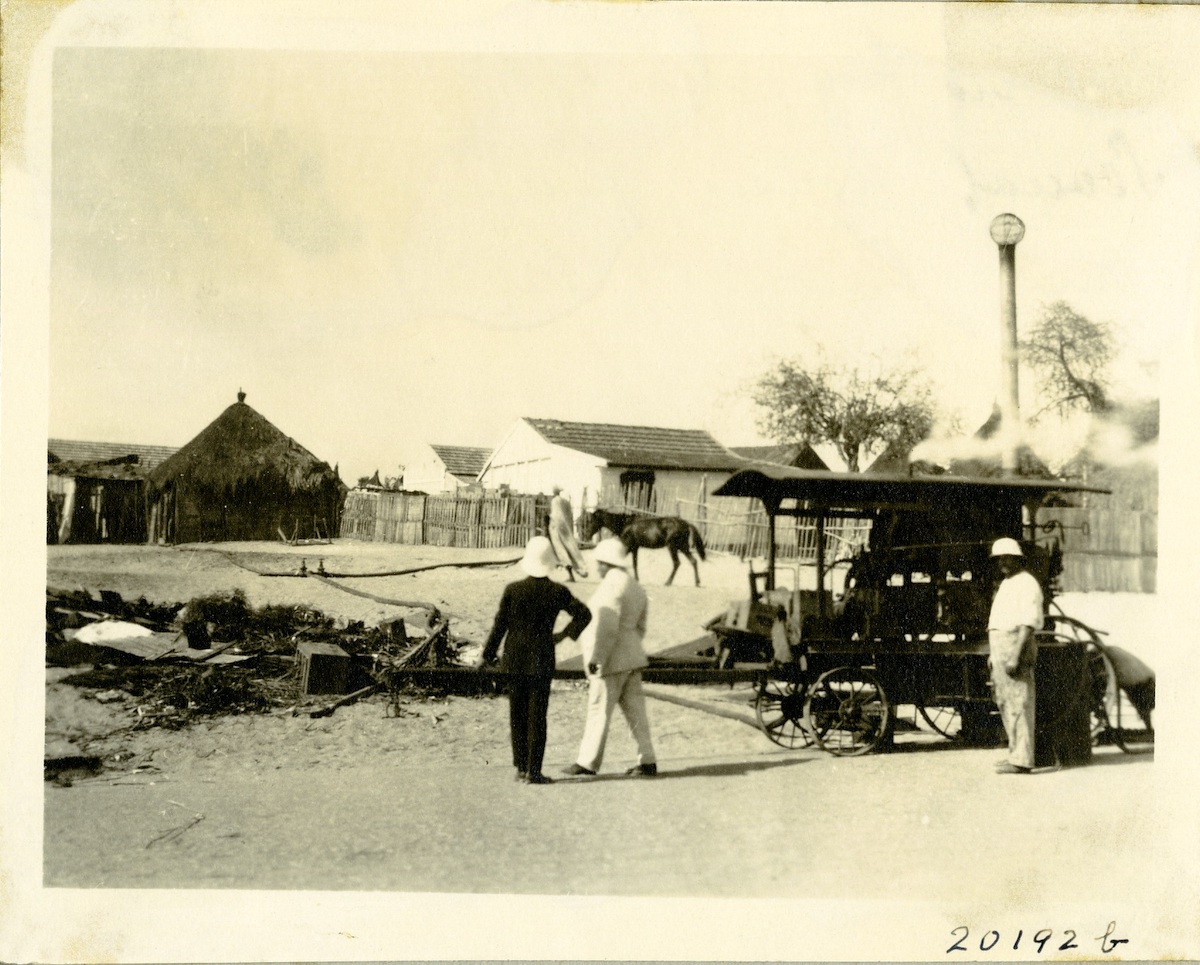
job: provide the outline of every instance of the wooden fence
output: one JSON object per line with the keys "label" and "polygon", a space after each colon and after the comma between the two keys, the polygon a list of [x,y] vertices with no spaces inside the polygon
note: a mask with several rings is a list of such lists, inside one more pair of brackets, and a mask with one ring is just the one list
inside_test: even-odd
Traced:
{"label": "wooden fence", "polygon": [[[742,497],[710,497],[704,501],[676,499],[667,507],[659,506],[662,514],[678,516],[695,524],[700,531],[707,549],[734,554],[743,559],[768,556],[770,533],[768,518],[759,501]],[[816,521],[800,518],[778,517],[776,532],[776,554],[779,559],[816,563]],[[865,545],[870,531],[870,520],[833,519],[826,522],[826,560],[830,563],[848,556]],[[618,511],[651,514],[639,505],[627,503],[622,507],[612,507]]]}
{"label": "wooden fence", "polygon": [[[348,494],[342,516],[340,536],[368,541],[480,548],[520,547],[543,528],[549,509],[549,496],[509,494],[438,495],[372,490],[353,490]],[[1042,538],[1058,537],[1063,549],[1062,591],[1155,592],[1157,564],[1157,512],[1090,507],[1043,509],[1038,514]],[[677,515],[696,524],[709,550],[731,553],[743,559],[767,556],[769,528],[761,503],[745,498],[709,496],[705,501],[674,499],[672,505],[656,507],[660,514]],[[778,559],[812,563],[815,559],[816,539],[813,521],[780,517],[776,534]],[[845,558],[864,545],[869,537],[869,520],[839,519],[826,522],[827,562]],[[626,511],[648,512],[643,506],[626,505]]]}
{"label": "wooden fence", "polygon": [[[1057,537],[1063,550],[1063,571],[1060,582],[1063,592],[1155,592],[1157,565],[1157,513],[1091,505],[1078,508],[1043,508],[1038,515],[1042,541]],[[769,544],[769,528],[765,512],[755,499],[710,496],[704,501],[675,500],[670,507],[659,506],[659,512],[681,516],[697,525],[708,549],[733,553],[741,558],[766,557]],[[778,559],[814,563],[817,537],[811,520],[778,518],[776,538]],[[850,555],[868,542],[870,521],[847,519],[826,521],[827,561],[832,562]],[[646,512],[640,506],[626,505],[625,511]]]}
{"label": "wooden fence", "polygon": [[1063,570],[1061,585],[1064,592],[1102,591],[1152,593],[1156,591],[1157,555],[1157,513],[1148,511],[1116,510],[1090,506],[1082,508],[1044,508],[1038,514],[1041,538],[1058,537],[1063,550]]}
{"label": "wooden fence", "polygon": [[396,491],[355,489],[347,495],[340,531],[342,537],[366,541],[478,548],[497,548],[523,546],[542,527],[549,510],[549,496],[478,494],[463,496],[454,494],[432,495]]}

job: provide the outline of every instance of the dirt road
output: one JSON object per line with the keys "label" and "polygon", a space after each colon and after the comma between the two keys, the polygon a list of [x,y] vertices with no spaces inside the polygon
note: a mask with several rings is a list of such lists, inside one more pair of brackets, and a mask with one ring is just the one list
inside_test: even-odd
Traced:
{"label": "dirt road", "polygon": [[[128,730],[130,703],[99,704],[52,672],[46,690],[46,735],[80,741],[109,764],[101,775],[44,787],[44,883],[51,888],[249,889],[575,896],[623,896],[936,903],[945,919],[987,928],[979,909],[990,909],[1012,927],[1103,930],[1105,922],[1045,920],[1046,910],[1067,900],[1089,909],[1152,909],[1162,876],[1180,863],[1168,836],[1130,832],[1164,823],[1153,755],[1127,756],[1114,749],[1098,750],[1091,767],[1013,778],[991,773],[997,750],[961,748],[929,733],[901,732],[894,753],[840,760],[814,750],[783,751],[746,723],[657,699],[649,707],[663,775],[651,781],[624,778],[635,747],[618,720],[601,776],[536,787],[514,784],[508,762],[506,704],[501,697],[406,703],[403,717],[387,717],[383,698],[368,699],[321,720],[280,714],[220,717],[182,731]],[[249,543],[197,550],[50,547],[49,584],[110,588],[164,603],[240,587],[252,603],[301,602],[346,619],[376,620],[397,616],[397,609],[320,583],[257,576],[248,569],[279,570],[317,553]],[[441,601],[458,635],[481,642],[502,587],[514,569],[436,569],[409,575],[345,582],[382,597]],[[703,622],[745,591],[745,564],[720,556],[701,566],[705,587],[662,586],[666,557],[643,568],[652,610],[651,650],[694,637]],[[343,544],[322,549],[325,567],[350,572],[480,558],[481,552]],[[552,775],[573,759],[584,717],[584,689],[566,681],[555,683],[546,770]],[[1152,619],[1152,598],[1084,600],[1119,634]],[[668,691],[750,718],[745,689],[672,687]],[[921,954],[941,957],[952,936],[940,929]],[[574,588],[585,599],[595,578]]]}
{"label": "dirt road", "polygon": [[[45,883],[52,886],[435,891],[538,894],[685,895],[886,899],[901,880],[907,893],[932,899],[975,901],[998,892],[1035,907],[1049,895],[1087,892],[1098,880],[1145,888],[1153,867],[1125,832],[1128,816],[1151,794],[1152,759],[1103,751],[1092,767],[1006,780],[990,773],[997,751],[956,749],[945,742],[902,742],[894,754],[839,760],[814,751],[781,751],[744,724],[654,700],[650,707],[664,774],[655,780],[625,778],[620,772],[633,760],[632,742],[616,728],[602,775],[539,787],[514,784],[507,760],[503,699],[457,699],[408,719],[383,719],[378,705],[364,705],[331,720],[258,720],[246,727],[241,759],[210,751],[229,740],[198,733],[192,755],[153,755],[158,770],[46,787]],[[548,760],[554,770],[571,761],[583,719],[583,690],[560,686],[554,695]],[[439,754],[405,754],[405,742],[420,737],[443,741]],[[321,760],[334,742],[358,749],[359,764],[342,752],[332,765]],[[437,715],[456,718],[453,731],[439,737]],[[1003,830],[988,827],[996,814],[1005,814]],[[287,742],[282,759],[271,751]]]}

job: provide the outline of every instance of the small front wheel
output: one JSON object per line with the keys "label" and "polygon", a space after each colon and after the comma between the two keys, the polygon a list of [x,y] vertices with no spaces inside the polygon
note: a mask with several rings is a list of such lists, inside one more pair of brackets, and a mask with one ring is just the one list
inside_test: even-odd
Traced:
{"label": "small front wheel", "polygon": [[839,667],[823,673],[810,689],[805,710],[810,729],[818,745],[835,756],[857,756],[871,752],[887,742],[891,735],[892,709],[881,683],[871,671],[855,667]]}
{"label": "small front wheel", "polygon": [[793,749],[811,744],[812,739],[806,728],[805,715],[805,689],[803,681],[791,681],[768,677],[760,684],[755,700],[756,718],[760,728],[771,741],[785,748]]}

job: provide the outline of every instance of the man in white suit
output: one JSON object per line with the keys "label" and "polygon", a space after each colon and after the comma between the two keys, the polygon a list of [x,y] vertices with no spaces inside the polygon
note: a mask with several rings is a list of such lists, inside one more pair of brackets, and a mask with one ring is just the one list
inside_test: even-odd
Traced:
{"label": "man in white suit", "polygon": [[642,685],[642,670],[649,664],[642,644],[647,625],[648,601],[645,591],[628,573],[629,553],[619,539],[609,537],[598,544],[593,554],[602,581],[588,604],[593,619],[579,638],[589,681],[588,707],[585,729],[576,762],[564,770],[569,775],[595,775],[601,766],[609,727],[615,707],[620,706],[638,746],[638,764],[626,771],[631,776],[652,777],[658,772]]}

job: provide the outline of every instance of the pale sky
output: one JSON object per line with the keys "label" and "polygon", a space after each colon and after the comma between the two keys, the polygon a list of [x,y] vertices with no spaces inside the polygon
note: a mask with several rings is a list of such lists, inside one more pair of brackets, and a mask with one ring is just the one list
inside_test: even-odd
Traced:
{"label": "pale sky", "polygon": [[[818,7],[724,14],[692,4],[661,10],[562,5],[557,39],[537,44],[438,43],[428,24],[392,17],[392,49],[351,39],[275,50],[205,46],[60,46],[53,57],[49,435],[182,446],[245,390],[250,405],[353,480],[418,459],[423,442],[494,446],[519,416],[707,429],[728,446],[761,442],[745,386],[780,356],[803,354],[821,341],[837,356],[912,354],[934,377],[939,402],[974,424],[988,415],[999,380],[997,254],[987,226],[1000,211],[1017,212],[1028,228],[1017,250],[1018,318],[1024,328],[1053,300],[1117,326],[1125,345],[1119,374],[1131,392],[1154,392],[1145,375],[1172,326],[1188,316],[1200,185],[1193,47],[1172,17],[1083,17],[1057,6],[1016,18],[996,5],[837,12]],[[544,5],[498,5],[495,16],[546,16]],[[582,42],[599,20],[608,42]],[[756,28],[754,44],[739,42],[738,26]]]}

